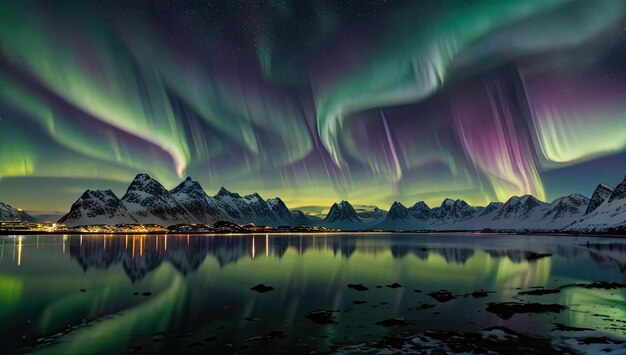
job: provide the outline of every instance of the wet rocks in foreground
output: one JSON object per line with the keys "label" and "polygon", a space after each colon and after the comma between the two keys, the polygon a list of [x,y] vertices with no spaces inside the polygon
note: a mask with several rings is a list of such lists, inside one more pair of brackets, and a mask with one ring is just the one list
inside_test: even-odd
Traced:
{"label": "wet rocks in foreground", "polygon": [[604,290],[617,289],[626,288],[626,284],[623,284],[616,282],[596,281],[598,282],[594,282],[587,284],[586,284],[577,285],[588,289],[606,289]]}
{"label": "wet rocks in foreground", "polygon": [[488,295],[489,293],[493,293],[493,291],[490,292],[490,291],[481,290],[477,290],[473,292],[472,291],[471,296],[474,298],[481,298],[488,297]]}
{"label": "wet rocks in foreground", "polygon": [[423,310],[429,309],[434,307],[437,305],[433,304],[424,304],[426,303],[422,304],[416,307],[416,309]]}
{"label": "wet rocks in foreground", "polygon": [[318,324],[336,324],[333,313],[337,312],[335,311],[323,310],[315,310],[317,311],[312,311],[306,314],[305,317],[310,319],[314,322]]}
{"label": "wet rocks in foreground", "polygon": [[274,288],[270,286],[267,286],[261,283],[251,288],[251,290],[261,293],[265,293],[274,290]]}
{"label": "wet rocks in foreground", "polygon": [[448,291],[446,290],[438,290],[440,291],[436,291],[426,294],[429,296],[433,298],[439,302],[444,303],[457,298]]}
{"label": "wet rocks in foreground", "polygon": [[381,321],[375,323],[379,325],[386,327],[392,327],[405,326],[411,324],[411,321],[408,320],[404,318],[391,318]]}
{"label": "wet rocks in foreground", "polygon": [[541,288],[543,289],[537,289],[526,291],[524,291],[518,292],[518,295],[525,295],[540,296],[550,294],[555,294],[560,293],[560,289],[545,289]]}
{"label": "wet rocks in foreground", "polygon": [[450,353],[471,353],[482,354],[486,353],[507,354],[517,353],[524,354],[584,353],[615,352],[626,350],[626,339],[611,334],[594,331],[568,331],[564,332],[556,330],[549,333],[547,337],[534,336],[523,334],[502,326],[494,326],[475,332],[445,331],[424,331],[410,336],[394,337],[386,337],[361,344],[338,347],[334,349],[337,353],[346,354],[366,354],[431,353],[441,354]]}
{"label": "wet rocks in foreground", "polygon": [[259,336],[252,337],[247,339],[247,342],[253,342],[251,343],[266,341],[270,340],[283,338],[286,336],[285,332],[278,330],[274,330],[267,334]]}
{"label": "wet rocks in foreground", "polygon": [[593,331],[593,329],[589,328],[582,328],[569,326],[559,323],[555,323],[555,328],[552,330],[565,331]]}
{"label": "wet rocks in foreground", "polygon": [[502,302],[498,303],[494,302],[489,302],[485,311],[496,314],[500,318],[505,320],[510,319],[513,315],[521,313],[560,313],[560,312],[568,309],[567,307],[559,304],[522,303],[514,302]]}
{"label": "wet rocks in foreground", "polygon": [[367,291],[368,289],[367,287],[362,284],[348,284],[347,287],[351,289],[353,289],[359,291]]}

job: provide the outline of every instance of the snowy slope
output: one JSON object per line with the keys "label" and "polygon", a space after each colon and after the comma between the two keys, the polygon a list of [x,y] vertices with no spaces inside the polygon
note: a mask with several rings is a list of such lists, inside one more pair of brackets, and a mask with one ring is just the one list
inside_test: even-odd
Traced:
{"label": "snowy slope", "polygon": [[268,206],[272,212],[274,216],[273,217],[275,223],[285,225],[294,225],[295,221],[291,211],[287,207],[279,197],[275,197],[277,198],[265,200]]}
{"label": "snowy slope", "polygon": [[549,205],[539,210],[530,216],[525,220],[512,226],[515,229],[548,230],[558,230],[570,224],[584,215],[590,200],[586,197],[579,194],[573,194],[568,196],[558,198]]}
{"label": "snowy slope", "polygon": [[372,227],[373,229],[388,230],[412,230],[429,229],[427,222],[429,215],[429,208],[425,203],[421,202],[416,203],[413,207],[407,208],[402,204],[398,202],[394,202],[390,208],[388,213],[382,221]]}
{"label": "snowy slope", "polygon": [[448,198],[443,201],[440,207],[438,207],[431,209],[428,221],[428,225],[436,229],[448,229],[448,226],[461,222],[467,221],[473,218],[480,210],[474,207],[469,206],[465,201],[459,199],[453,200]]}
{"label": "snowy slope", "polygon": [[157,224],[165,226],[182,223],[188,223],[194,219],[187,210],[173,198],[169,192],[157,181],[146,174],[138,174],[131,183],[126,193],[121,200],[128,211],[140,224]]}
{"label": "snowy slope", "polygon": [[193,222],[200,223],[211,224],[219,220],[230,220],[228,214],[226,214],[219,201],[207,195],[199,183],[188,177],[186,180],[170,191],[171,196],[191,214]]}
{"label": "snowy slope", "polygon": [[71,207],[69,213],[59,219],[59,223],[65,224],[71,227],[83,225],[106,224],[110,225],[121,224],[133,224],[137,222],[129,213],[124,205],[114,193],[110,190],[86,190],[83,194]]}
{"label": "snowy slope", "polygon": [[348,230],[356,230],[361,229],[365,226],[362,221],[358,216],[352,205],[346,201],[341,201],[343,202],[333,204],[329,212],[323,221],[323,225],[332,228],[338,228]]}
{"label": "snowy slope", "polygon": [[599,184],[596,188],[593,193],[585,214],[587,214],[595,210],[599,206],[607,199],[608,199],[611,194],[614,190],[613,188],[603,184]]}
{"label": "snowy slope", "polygon": [[[281,224],[281,219],[277,217],[268,204],[258,193],[242,196],[236,193],[231,192],[222,187],[218,193],[214,198],[219,202],[221,207],[231,219],[231,220],[241,224],[252,223],[259,225],[271,225],[273,226]],[[274,205],[278,204],[277,200],[272,202]],[[279,209],[281,206],[274,206]]]}
{"label": "snowy slope", "polygon": [[35,218],[29,215],[25,212],[12,207],[10,205],[0,202],[0,221],[20,221],[35,222]]}
{"label": "snowy slope", "polygon": [[619,227],[626,228],[626,177],[623,182],[618,185],[611,193],[609,197],[602,202],[599,206],[589,213],[585,215],[579,220],[566,227],[564,230],[574,232],[594,232],[605,231],[610,228],[617,228]]}

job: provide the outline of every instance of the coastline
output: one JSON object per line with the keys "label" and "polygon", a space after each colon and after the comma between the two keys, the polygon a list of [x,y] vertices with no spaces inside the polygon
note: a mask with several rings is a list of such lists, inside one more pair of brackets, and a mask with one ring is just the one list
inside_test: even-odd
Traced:
{"label": "coastline", "polygon": [[406,234],[465,234],[488,235],[538,235],[561,236],[583,236],[587,237],[592,236],[618,238],[626,238],[626,233],[622,234],[598,232],[578,232],[574,233],[542,231],[491,231],[487,232],[475,230],[432,230],[426,231],[422,230],[414,231],[382,231],[360,230],[333,230],[331,231],[276,231],[254,232],[152,232],[94,232],[60,231],[51,232],[39,231],[0,231],[0,236],[42,235],[58,236],[69,235],[154,235],[163,236],[161,235],[181,236],[195,235],[208,236],[221,236],[226,235],[230,236],[261,235],[299,235],[304,234],[308,235],[337,234],[365,234],[369,235],[386,234],[395,234],[399,235]]}

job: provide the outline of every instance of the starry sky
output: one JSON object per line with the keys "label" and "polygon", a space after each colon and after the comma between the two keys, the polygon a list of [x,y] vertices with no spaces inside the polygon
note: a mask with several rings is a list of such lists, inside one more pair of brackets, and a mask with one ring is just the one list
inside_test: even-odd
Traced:
{"label": "starry sky", "polygon": [[626,175],[626,0],[577,1],[549,0],[503,1],[335,1],[327,0],[271,1],[218,0],[210,1],[24,1],[0,1],[0,201],[32,211],[64,211],[86,188],[112,188],[120,197],[133,176],[145,171],[171,189],[188,175],[199,181],[210,195],[222,186],[241,193],[259,192],[263,197],[281,196],[289,207],[326,206],[340,199],[388,207],[395,199],[409,205],[420,199],[437,206],[444,197],[461,198],[476,205],[505,200],[513,195],[530,194],[547,201],[575,191],[589,196],[599,182],[615,185]]}

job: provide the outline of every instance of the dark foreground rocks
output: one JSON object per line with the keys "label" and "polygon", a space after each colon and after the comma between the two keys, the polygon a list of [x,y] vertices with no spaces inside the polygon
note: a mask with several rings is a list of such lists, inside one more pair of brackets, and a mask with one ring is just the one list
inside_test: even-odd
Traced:
{"label": "dark foreground rocks", "polygon": [[333,314],[337,311],[323,310],[315,310],[317,311],[312,311],[306,314],[305,317],[308,318],[314,322],[318,324],[333,324],[337,323],[334,320],[334,316]]}
{"label": "dark foreground rocks", "polygon": [[533,290],[525,291],[518,292],[518,295],[525,295],[540,296],[550,294],[555,294],[560,293],[560,289],[546,289],[540,288],[542,289],[537,289]]}
{"label": "dark foreground rocks", "polygon": [[511,318],[513,315],[521,313],[560,313],[560,312],[568,309],[568,307],[558,304],[523,303],[515,302],[502,302],[498,303],[494,302],[490,302],[487,306],[486,310],[491,313],[495,314],[502,319],[506,320]]}
{"label": "dark foreground rocks", "polygon": [[447,302],[451,300],[456,299],[456,296],[452,295],[449,291],[445,290],[441,290],[433,292],[426,294],[429,296],[442,303]]}
{"label": "dark foreground rocks", "polygon": [[404,318],[392,318],[381,321],[375,323],[379,325],[386,327],[394,327],[403,326],[411,324],[412,323],[408,320]]}
{"label": "dark foreground rocks", "polygon": [[251,288],[251,290],[261,293],[265,293],[274,290],[274,288],[270,286],[267,286],[261,283]]}
{"label": "dark foreground rocks", "polygon": [[567,327],[554,330],[544,336],[532,336],[519,333],[502,326],[494,326],[475,332],[445,331],[426,331],[408,336],[386,336],[378,340],[360,344],[347,346],[339,346],[333,349],[333,353],[342,354],[467,354],[515,354],[598,353],[600,348],[603,353],[615,352],[622,353],[626,348],[626,338],[598,331]]}
{"label": "dark foreground rocks", "polygon": [[347,287],[351,289],[353,289],[359,291],[367,291],[368,289],[367,287],[362,284],[348,284]]}

